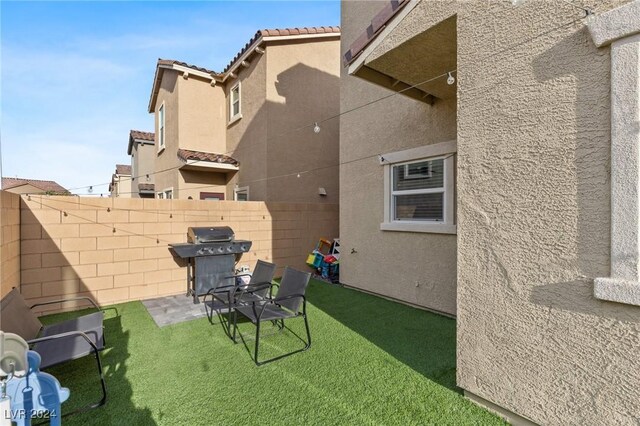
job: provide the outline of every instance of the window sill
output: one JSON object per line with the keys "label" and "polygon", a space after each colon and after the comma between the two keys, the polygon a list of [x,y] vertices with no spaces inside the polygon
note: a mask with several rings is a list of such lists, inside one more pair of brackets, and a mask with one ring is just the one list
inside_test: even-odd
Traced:
{"label": "window sill", "polygon": [[229,126],[240,120],[243,117],[242,114],[238,114],[229,120],[228,125]]}
{"label": "window sill", "polygon": [[400,222],[386,222],[380,224],[380,230],[385,231],[411,232],[416,233],[427,233],[450,234],[457,234],[457,225],[450,225],[435,223],[424,223],[408,222],[404,223]]}
{"label": "window sill", "polygon": [[157,152],[157,155],[159,155],[165,150],[165,146],[161,147],[160,147]]}
{"label": "window sill", "polygon": [[597,299],[631,305],[640,306],[640,282],[630,281],[614,278],[596,278],[594,281],[594,295]]}

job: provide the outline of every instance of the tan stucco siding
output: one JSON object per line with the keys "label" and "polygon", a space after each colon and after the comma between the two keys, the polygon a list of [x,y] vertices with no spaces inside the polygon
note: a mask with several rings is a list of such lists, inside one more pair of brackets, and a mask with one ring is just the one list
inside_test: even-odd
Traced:
{"label": "tan stucco siding", "polygon": [[155,181],[155,160],[157,153],[157,149],[155,145],[135,143],[132,151],[133,155],[132,162],[132,172],[133,176],[132,189],[132,198],[140,198],[138,186],[140,184],[153,184]]}
{"label": "tan stucco siding", "polygon": [[[608,49],[596,49],[580,19],[580,11],[557,2],[537,2],[535,7],[510,8],[507,3],[475,8],[470,2],[459,14],[459,126],[458,145],[459,151],[458,382],[461,387],[542,424],[637,424],[640,411],[640,312],[639,308],[598,301],[593,298],[593,278],[609,274],[610,210],[609,166],[610,162],[610,61]],[[598,12],[612,8],[611,2],[598,5]],[[506,30],[495,33],[496,25]]]}
{"label": "tan stucco siding", "polygon": [[[178,77],[178,72],[166,70],[163,76],[155,108],[155,124],[156,144],[153,149],[156,153],[155,166],[155,189],[156,193],[169,188],[174,188],[174,197],[178,198],[177,188],[179,187],[178,174],[176,168],[181,164],[177,157],[180,119],[179,114],[179,88]],[[158,112],[163,102],[165,106],[165,149],[160,152],[158,150],[160,137],[159,126],[159,116]]]}
{"label": "tan stucco siding", "polygon": [[[640,312],[637,307],[599,301],[593,297],[593,278],[609,275],[610,217],[610,49],[596,49],[581,19],[585,13],[563,2],[527,2],[516,8],[508,2],[458,2],[457,17],[458,254],[457,338],[459,387],[540,424],[563,425],[637,424],[640,411]],[[380,45],[382,50],[391,48],[428,28],[434,17],[446,17],[450,3],[421,2],[391,37]],[[346,45],[368,22],[358,22],[359,30],[350,28],[349,20],[359,20],[368,6],[343,3],[343,34]],[[343,252],[349,253],[351,238],[344,211],[349,199],[343,184],[341,206]],[[343,87],[343,109],[360,83],[346,78]],[[596,11],[603,12],[625,2],[600,2]],[[367,134],[382,131],[367,122],[357,131]],[[342,261],[341,274],[349,278],[349,255]],[[407,127],[419,126],[420,120],[407,119]],[[349,141],[342,131],[342,153]],[[422,263],[432,263],[430,257],[422,256]]]}
{"label": "tan stucco siding", "polygon": [[230,200],[226,195],[227,186],[226,188],[227,178],[226,174],[209,171],[179,170],[178,174],[179,184],[179,193],[181,199],[186,199],[190,196],[195,200],[199,200],[201,192],[213,192],[225,194],[225,200]]}
{"label": "tan stucco siding", "polygon": [[[272,201],[283,201],[337,203],[339,199],[339,169],[338,165],[339,117],[325,122],[320,121],[339,115],[339,81],[340,59],[339,54],[340,42],[336,36],[325,41],[274,42],[267,45],[267,62],[266,91],[268,114],[267,154],[266,159],[268,180],[267,184],[268,198]],[[313,130],[313,122],[320,122],[321,131],[316,135]],[[320,187],[325,188],[327,196],[320,196],[318,192]]]}
{"label": "tan stucco siding", "polygon": [[186,80],[181,76],[177,79],[179,87],[179,103],[182,107],[179,110],[180,117],[179,122],[179,142],[180,148],[206,152],[222,153],[226,151],[226,118],[225,105],[226,105],[224,88],[219,85],[212,87],[210,81],[191,75]]}
{"label": "tan stucco siding", "polygon": [[[456,313],[456,235],[380,231],[380,226],[384,218],[384,196],[383,167],[379,165],[377,155],[456,139],[456,99],[436,103],[433,107],[398,95],[342,116],[340,122],[340,162],[342,163],[340,181],[340,224],[342,249],[341,268],[341,281],[349,285],[450,314]],[[346,50],[351,43],[366,27],[381,6],[380,2],[344,2],[342,6],[342,52]],[[346,111],[385,96],[390,92],[356,77],[349,76],[343,67],[341,82],[341,110]]]}
{"label": "tan stucco siding", "polygon": [[[233,190],[236,183],[241,187],[250,186],[250,200],[261,201],[267,200],[267,186],[265,178],[267,171],[266,157],[267,149],[267,115],[265,108],[266,56],[268,52],[262,55],[254,55],[248,68],[238,68],[238,78],[227,82],[226,86],[225,117],[224,124],[227,128],[227,150],[231,156],[240,162],[240,171],[233,177],[227,190],[228,199],[233,200]],[[243,117],[229,125],[229,107],[228,100],[229,92],[239,80],[241,87],[241,113]]]}

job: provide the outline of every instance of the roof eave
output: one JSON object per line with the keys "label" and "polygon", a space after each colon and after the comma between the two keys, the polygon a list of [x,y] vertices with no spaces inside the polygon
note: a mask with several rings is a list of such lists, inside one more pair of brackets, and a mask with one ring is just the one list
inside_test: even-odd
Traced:
{"label": "roof eave", "polygon": [[340,38],[341,34],[340,32],[332,32],[330,33],[302,34],[279,36],[266,36],[262,35],[258,36],[252,44],[247,47],[246,51],[232,63],[224,73],[223,73],[221,81],[223,83],[233,74],[237,75],[236,71],[241,67],[243,62],[245,61],[256,52],[256,48],[263,47],[262,45],[268,42],[277,41],[308,39],[319,38]]}
{"label": "roof eave", "polygon": [[153,113],[154,111],[160,84],[162,76],[160,75],[161,71],[160,70],[165,68],[161,65],[157,64],[152,87],[152,91],[150,97],[148,108],[148,113]]}

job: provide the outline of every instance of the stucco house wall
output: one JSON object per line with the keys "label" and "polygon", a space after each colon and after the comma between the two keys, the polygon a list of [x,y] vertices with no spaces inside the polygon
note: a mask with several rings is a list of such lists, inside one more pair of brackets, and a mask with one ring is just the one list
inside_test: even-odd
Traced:
{"label": "stucco house wall", "polygon": [[[456,314],[456,235],[382,231],[379,226],[384,220],[384,187],[383,168],[379,163],[377,155],[456,139],[456,99],[436,103],[432,106],[398,95],[343,115],[340,120],[340,222],[342,253],[340,270],[341,280],[344,284],[452,315]],[[342,53],[361,33],[384,4],[384,2],[342,2]],[[381,88],[359,78],[348,75],[343,66],[340,83],[341,111],[347,111],[390,94],[388,90]]]}
{"label": "stucco house wall", "polygon": [[[139,183],[148,184],[155,184],[155,159],[157,155],[157,149],[156,145],[148,144],[134,143],[132,147],[132,175],[135,179],[132,183],[132,198],[140,198],[138,187]],[[149,178],[145,177],[149,174]]]}
{"label": "stucco house wall", "polygon": [[[340,46],[339,35],[330,38],[282,42],[272,42],[267,45],[267,56],[266,93],[268,113],[267,155],[266,159],[267,177],[286,176],[267,180],[268,200],[279,201],[337,203],[339,199],[339,152],[339,92]],[[320,133],[313,132],[313,123],[335,116],[332,120],[319,123]],[[326,196],[318,194],[320,186],[326,190]]]}
{"label": "stucco house wall", "polygon": [[[267,130],[268,126],[266,108],[266,73],[267,61],[265,57],[269,54],[268,49],[263,55],[254,55],[248,68],[240,67],[237,73],[237,78],[225,83],[225,115],[224,124],[227,129],[227,153],[240,162],[240,171],[230,178],[226,199],[233,200],[235,186],[244,187],[249,186],[250,200],[267,200],[267,185],[264,179],[267,174]],[[240,101],[242,118],[230,123],[229,96],[230,90],[239,82],[240,84]]]}
{"label": "stucco house wall", "polygon": [[[224,88],[219,85],[211,87],[210,82],[191,74],[185,80],[178,72],[178,102],[183,107],[179,109],[179,148],[216,153],[226,153],[226,124],[225,119],[226,115],[225,108],[226,103]],[[173,73],[177,71],[167,71]]]}
{"label": "stucco house wall", "polygon": [[[183,79],[177,72],[165,72],[161,82],[154,110],[156,143],[154,147],[156,153],[155,166],[155,189],[156,193],[172,187],[174,191],[174,198],[178,197],[179,183],[178,174],[175,169],[181,164],[177,156],[178,145],[180,135],[179,131],[180,127],[180,113],[179,93],[180,85],[177,78]],[[164,102],[165,108],[165,148],[160,150],[159,109]]]}
{"label": "stucco house wall", "polygon": [[[594,298],[594,278],[610,276],[611,76],[610,48],[596,48],[587,30],[582,10],[563,2],[525,2],[516,8],[509,2],[420,2],[381,46],[378,55],[425,31],[434,17],[457,15],[457,222],[457,380],[468,396],[501,407],[539,424],[565,425],[638,424],[640,409],[640,307],[603,301]],[[371,22],[361,16],[372,4],[343,2],[343,50]],[[344,253],[354,246],[349,216],[363,213],[354,202],[350,203],[344,182],[341,203],[341,225]],[[382,129],[371,126],[385,115],[366,111],[372,117],[350,131],[367,141]],[[342,89],[342,109],[349,108],[363,81],[345,77]],[[599,14],[627,2],[609,1],[599,3],[595,12]],[[416,267],[405,261],[406,268],[426,269],[434,259],[424,254]],[[402,121],[406,127],[420,126],[424,121],[412,116]],[[346,255],[341,270],[349,278],[351,255]],[[342,153],[352,137],[342,131]],[[366,258],[363,268],[376,266]]]}
{"label": "stucco house wall", "polygon": [[[640,358],[636,357],[640,341],[640,308],[596,300],[593,295],[593,279],[609,274],[610,224],[610,57],[608,49],[596,49],[576,9],[549,1],[514,9],[506,3],[485,8],[470,3],[458,12],[459,80],[458,139],[459,143],[458,320],[458,382],[463,388],[542,424],[637,424],[640,411]],[[602,13],[622,2],[600,2],[597,10]],[[486,22],[499,22],[505,32],[493,33]],[[524,31],[522,22],[530,23]]]}

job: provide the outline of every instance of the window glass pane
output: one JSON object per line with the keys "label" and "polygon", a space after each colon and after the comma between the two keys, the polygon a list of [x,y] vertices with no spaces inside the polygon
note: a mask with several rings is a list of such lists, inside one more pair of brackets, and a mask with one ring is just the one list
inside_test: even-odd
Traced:
{"label": "window glass pane", "polygon": [[395,220],[443,220],[443,207],[444,193],[431,193],[429,194],[405,195],[394,196]]}
{"label": "window glass pane", "polygon": [[236,87],[232,89],[231,95],[232,103],[234,103],[238,101],[239,97],[239,87]]}
{"label": "window glass pane", "polygon": [[237,192],[236,195],[236,200],[239,201],[248,201],[248,194],[244,191],[242,192]]}
{"label": "window glass pane", "polygon": [[232,116],[238,115],[240,111],[239,110],[240,105],[239,102],[235,102],[232,106]]}
{"label": "window glass pane", "polygon": [[438,159],[434,160],[424,161],[408,164],[393,166],[393,191],[412,190],[442,188],[444,176],[444,159]]}

